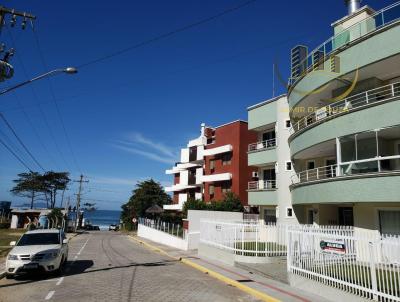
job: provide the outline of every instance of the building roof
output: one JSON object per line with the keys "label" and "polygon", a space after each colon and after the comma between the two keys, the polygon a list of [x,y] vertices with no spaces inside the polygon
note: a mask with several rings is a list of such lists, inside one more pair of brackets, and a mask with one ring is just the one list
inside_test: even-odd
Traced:
{"label": "building roof", "polygon": [[287,96],[287,94],[282,94],[278,96],[271,99],[265,100],[261,102],[254,105],[248,107],[247,109],[248,111],[251,110],[255,109],[264,105],[268,103],[271,103],[277,101],[277,100]]}

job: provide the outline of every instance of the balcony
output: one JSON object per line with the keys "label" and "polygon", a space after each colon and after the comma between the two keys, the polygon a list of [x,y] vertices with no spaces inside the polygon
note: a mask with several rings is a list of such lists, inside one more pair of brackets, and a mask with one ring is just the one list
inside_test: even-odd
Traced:
{"label": "balcony", "polygon": [[221,173],[221,174],[203,175],[201,178],[202,182],[211,182],[224,181],[231,180],[232,178],[232,174],[230,173]]}
{"label": "balcony", "polygon": [[277,156],[276,151],[277,143],[275,138],[270,140],[251,144],[248,147],[248,166],[262,166],[269,163],[273,163],[277,161]]}
{"label": "balcony", "polygon": [[258,181],[253,181],[248,183],[248,191],[260,191],[275,190],[277,189],[275,180],[271,180],[263,181],[265,180],[260,180]]}
{"label": "balcony", "polygon": [[223,146],[217,147],[204,150],[203,152],[203,156],[211,156],[219,154],[228,153],[226,152],[231,152],[233,149],[232,145],[225,145]]}
{"label": "balcony", "polygon": [[331,37],[311,52],[303,61],[299,63],[303,71],[301,75],[297,77],[289,79],[290,90],[303,78],[308,74],[316,70],[324,69],[324,63],[336,53],[336,51],[341,50],[354,42],[361,40],[367,36],[370,35],[379,30],[390,25],[399,20],[400,14],[400,2],[397,2],[373,14],[369,17],[358,22],[350,27],[343,30],[334,36]]}
{"label": "balcony", "polygon": [[249,144],[248,148],[248,152],[253,152],[266,150],[276,148],[277,144],[276,143],[276,139],[271,139],[266,141],[262,141],[255,143]]}
{"label": "balcony", "polygon": [[357,94],[344,99],[321,108],[310,114],[302,118],[294,124],[290,130],[292,137],[328,120],[333,119],[344,114],[347,114],[357,110],[361,110],[372,106],[376,106],[382,103],[400,100],[400,82],[399,82],[383,86]]}
{"label": "balcony", "polygon": [[400,163],[400,155],[395,155],[393,156],[389,156],[374,158],[360,160],[347,162],[343,162],[339,164],[321,167],[300,172],[292,176],[292,183],[293,185],[317,182],[331,181],[337,178],[364,177],[379,176],[379,174],[400,174],[399,161]]}
{"label": "balcony", "polygon": [[190,189],[194,189],[198,187],[195,185],[191,185],[187,184],[187,185],[178,184],[169,187],[165,187],[165,191],[168,192],[176,192],[185,190]]}

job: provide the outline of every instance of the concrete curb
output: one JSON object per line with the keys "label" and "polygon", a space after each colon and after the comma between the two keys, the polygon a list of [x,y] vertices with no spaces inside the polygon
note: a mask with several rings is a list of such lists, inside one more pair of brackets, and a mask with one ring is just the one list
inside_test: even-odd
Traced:
{"label": "concrete curb", "polygon": [[[4,278],[6,274],[6,271],[2,271],[1,273],[0,271],[0,280]],[[69,236],[68,241],[77,236],[78,235],[80,235],[80,233],[75,233],[70,237]]]}
{"label": "concrete curb", "polygon": [[166,252],[161,249],[139,239],[132,236],[129,236],[131,239],[153,251],[163,254],[169,257],[179,261],[191,267],[209,275],[210,276],[236,288],[263,301],[268,302],[280,302],[280,300],[274,298],[262,292],[255,289],[249,287],[235,280],[229,278],[219,273],[184,258],[178,258],[170,255]]}

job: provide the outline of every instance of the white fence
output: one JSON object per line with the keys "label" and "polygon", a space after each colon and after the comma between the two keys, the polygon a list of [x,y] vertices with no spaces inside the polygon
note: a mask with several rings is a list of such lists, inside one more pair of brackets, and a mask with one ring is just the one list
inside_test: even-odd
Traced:
{"label": "white fence", "polygon": [[288,271],[292,273],[359,296],[377,301],[400,301],[400,238],[395,236],[387,236],[371,231],[350,228],[307,226],[288,227]]}
{"label": "white fence", "polygon": [[179,237],[183,239],[185,239],[185,233],[183,228],[179,224],[175,224],[167,222],[164,222],[160,220],[154,220],[146,218],[139,218],[138,220],[138,224],[146,226],[165,233],[169,234],[173,236]]}
{"label": "white fence", "polygon": [[204,244],[228,251],[236,255],[255,257],[263,257],[286,256],[287,249],[286,248],[287,244],[286,240],[287,238],[286,225],[272,224],[264,225],[263,221],[257,222],[250,221],[246,223],[226,222],[220,222],[205,220],[200,221],[200,242]]}

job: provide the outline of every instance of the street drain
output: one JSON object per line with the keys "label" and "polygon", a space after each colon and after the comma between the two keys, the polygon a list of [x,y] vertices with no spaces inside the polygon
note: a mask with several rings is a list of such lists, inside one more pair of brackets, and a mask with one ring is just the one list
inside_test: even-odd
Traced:
{"label": "street drain", "polygon": [[242,283],[255,282],[253,280],[249,279],[244,279],[242,280],[235,280],[238,282]]}

